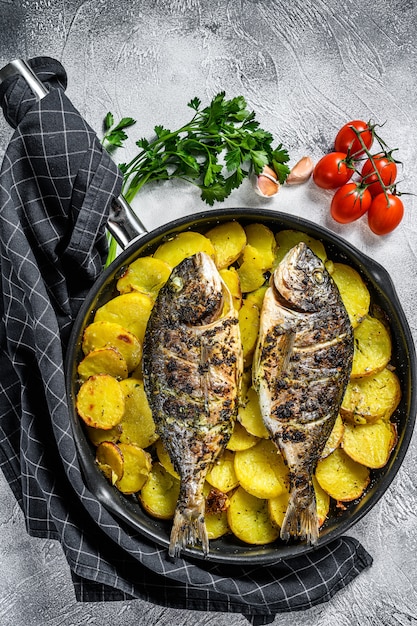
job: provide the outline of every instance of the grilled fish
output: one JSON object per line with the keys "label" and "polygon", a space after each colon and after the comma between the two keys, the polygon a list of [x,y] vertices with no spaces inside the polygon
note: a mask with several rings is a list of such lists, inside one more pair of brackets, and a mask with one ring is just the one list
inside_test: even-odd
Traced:
{"label": "grilled fish", "polygon": [[258,393],[263,421],[275,444],[282,454],[289,468],[290,498],[280,535],[286,541],[293,537],[304,539],[311,545],[317,542],[319,532],[312,476],[321,453],[333,427],[350,374],[353,355],[353,331],[338,290],[320,259],[302,242],[289,251],[274,272],[262,306],[258,341],[255,351],[252,374],[254,386]]}
{"label": "grilled fish", "polygon": [[167,282],[161,290],[152,310],[145,334],[143,350],[143,372],[145,389],[157,430],[180,478],[180,491],[173,522],[169,550],[170,556],[178,556],[183,547],[201,542],[204,553],[209,552],[209,542],[204,520],[204,498],[202,492],[205,478],[212,464],[226,445],[232,432],[238,406],[238,398],[243,362],[238,320],[229,290],[223,282],[211,257],[205,253],[199,253],[181,262],[172,272]]}

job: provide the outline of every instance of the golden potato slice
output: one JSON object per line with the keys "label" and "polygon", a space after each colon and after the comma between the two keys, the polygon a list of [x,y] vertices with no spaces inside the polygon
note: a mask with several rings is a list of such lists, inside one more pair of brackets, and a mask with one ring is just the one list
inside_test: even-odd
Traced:
{"label": "golden potato slice", "polygon": [[148,295],[154,300],[157,296],[161,288],[167,280],[171,272],[171,268],[165,261],[150,256],[146,256],[137,259],[128,266],[123,274],[118,280],[116,286],[119,293],[123,294],[133,291],[137,291]]}
{"label": "golden potato slice", "polygon": [[287,509],[289,501],[289,490],[284,490],[281,494],[275,497],[268,500],[268,512],[271,520],[277,527],[281,528]]}
{"label": "golden potato slice", "polygon": [[128,373],[127,363],[125,359],[116,348],[110,347],[105,348],[99,348],[88,353],[79,364],[77,370],[79,377],[82,382],[86,380],[91,376],[102,373],[106,373],[118,379],[123,379],[127,377]]}
{"label": "golden potato slice", "polygon": [[158,459],[161,464],[167,472],[179,480],[179,475],[175,470],[167,451],[166,450],[161,439],[158,439],[156,443],[156,451]]}
{"label": "golden potato slice", "polygon": [[133,370],[139,365],[142,354],[142,346],[137,337],[123,327],[119,324],[111,322],[94,322],[86,327],[83,334],[82,349],[85,355],[96,349],[107,347],[113,347],[122,355],[126,362],[129,372]]}
{"label": "golden potato slice", "polygon": [[367,315],[354,330],[354,354],[351,375],[352,378],[359,378],[377,373],[387,366],[391,358],[391,337],[385,325],[377,318]]}
{"label": "golden potato slice", "polygon": [[106,374],[99,374],[89,378],[87,381],[82,384],[77,394],[76,403],[77,412],[84,422],[89,426],[106,430],[114,427],[121,421],[124,411],[124,395],[119,382],[114,378]]}
{"label": "golden potato slice", "polygon": [[343,449],[337,447],[330,455],[323,459],[319,460],[316,469],[315,476],[321,488],[331,497],[338,501],[352,501],[362,496],[370,481],[370,470],[363,465],[358,463],[349,457]]}
{"label": "golden potato slice", "polygon": [[124,471],[124,460],[123,455],[119,447],[114,443],[108,441],[104,441],[97,447],[96,454],[96,462],[100,470],[111,483],[113,485],[122,478]]}
{"label": "golden potato slice", "polygon": [[340,409],[340,413],[345,421],[361,424],[367,423],[374,423],[381,419],[385,420],[389,420],[399,403],[401,398],[401,388],[399,380],[396,374],[388,367],[383,370],[373,375],[362,378],[353,379],[348,383]]}
{"label": "golden potato slice", "polygon": [[146,512],[158,519],[171,519],[174,514],[179,494],[180,484],[179,480],[168,473],[160,463],[154,463],[145,483],[142,487],[138,496],[139,500]]}
{"label": "golden potato slice", "polygon": [[123,456],[124,462],[124,470],[123,475],[115,484],[120,491],[125,494],[132,494],[138,492],[146,482],[152,467],[151,457],[149,453],[134,444],[120,443],[118,445]]}
{"label": "golden potato slice", "polygon": [[172,268],[179,264],[183,259],[192,256],[198,252],[205,252],[214,258],[215,256],[215,249],[210,239],[197,232],[189,231],[181,232],[159,246],[153,256],[164,261]]}
{"label": "golden potato slice", "polygon": [[122,430],[120,437],[120,441],[124,443],[132,443],[142,448],[146,448],[156,441],[158,437],[155,429],[155,425],[144,388],[143,381],[132,378],[127,378],[119,383],[124,394],[125,404],[125,410],[121,421],[119,425]]}
{"label": "golden potato slice", "polygon": [[251,245],[246,245],[240,258],[240,265],[237,271],[239,276],[241,289],[242,293],[254,291],[263,285],[265,281],[264,271],[264,261],[261,252]]}
{"label": "golden potato slice", "polygon": [[153,305],[153,300],[149,295],[138,292],[129,292],[115,297],[102,306],[98,308],[94,317],[94,322],[106,321],[119,324],[134,335],[142,344],[144,337],[146,327]]}
{"label": "golden potato slice", "polygon": [[229,450],[225,450],[217,459],[208,473],[205,480],[213,487],[224,493],[226,493],[237,487],[239,483],[234,468],[234,454]]}
{"label": "golden potato slice", "polygon": [[121,428],[119,424],[114,427],[110,429],[106,429],[96,428],[89,426],[85,426],[88,438],[94,446],[98,446],[101,443],[106,441],[107,442],[117,443],[119,439],[121,432]]}
{"label": "golden potato slice", "polygon": [[250,434],[242,425],[239,421],[235,421],[233,432],[227,445],[227,449],[233,451],[244,450],[248,449],[252,447],[258,443],[259,438]]}
{"label": "golden potato slice", "polygon": [[246,295],[245,302],[249,305],[255,305],[261,310],[265,294],[268,286],[270,285],[266,284],[251,292]]}
{"label": "golden potato slice", "polygon": [[333,267],[331,275],[338,288],[353,328],[357,326],[368,313],[370,305],[370,293],[365,283],[359,273],[352,267],[346,264],[340,263],[333,263]]}
{"label": "golden potato slice", "polygon": [[372,469],[380,468],[385,466],[389,459],[391,452],[395,445],[397,440],[397,432],[396,427],[393,423],[384,421],[379,421],[373,424],[365,424],[357,425],[348,423],[346,424],[342,442],[342,446],[345,452],[355,461]]}
{"label": "golden potato slice", "polygon": [[219,272],[221,277],[231,293],[235,310],[240,310],[242,303],[242,294],[240,286],[240,282],[238,274],[235,268],[232,267],[228,269],[223,269]]}
{"label": "golden potato slice", "polygon": [[318,519],[319,527],[323,525],[327,518],[329,513],[330,507],[330,498],[329,494],[322,489],[315,476],[313,476],[312,479],[315,492],[316,502],[316,507]]}
{"label": "golden potato slice", "polygon": [[252,361],[253,356],[258,336],[260,315],[260,311],[257,306],[244,301],[238,313],[239,326],[243,352],[244,364],[249,365]]}
{"label": "golden potato slice", "polygon": [[265,439],[269,439],[269,434],[264,424],[261,413],[258,396],[254,388],[250,387],[247,392],[245,399],[238,411],[238,420],[247,431],[247,432],[256,437]]}
{"label": "golden potato slice", "polygon": [[227,511],[227,517],[229,526],[234,535],[242,541],[249,544],[260,545],[271,543],[277,539],[279,535],[279,528],[271,521],[268,511],[268,501],[260,499],[248,493],[240,486],[233,494],[230,499],[230,505]]}
{"label": "golden potato slice", "polygon": [[324,246],[322,242],[300,231],[289,229],[280,231],[276,235],[276,240],[278,248],[274,265],[276,267],[282,260],[289,250],[299,243],[304,241],[317,257],[318,256],[325,263],[327,259],[327,254]]}
{"label": "golden potato slice", "polygon": [[246,244],[246,234],[244,229],[237,221],[233,221],[225,223],[219,224],[204,234],[211,242],[215,251],[215,262],[218,269],[222,269],[226,268],[235,262],[242,252]]}
{"label": "golden potato slice", "polygon": [[277,250],[277,245],[274,234],[266,225],[259,223],[252,223],[245,227],[245,230],[247,238],[247,243],[259,251],[262,262],[262,266],[264,271],[271,269],[274,263],[276,250]]}
{"label": "golden potato slice", "polygon": [[227,511],[223,511],[218,513],[207,513],[205,516],[205,522],[206,528],[208,535],[209,540],[217,539],[221,537],[230,532],[230,530],[228,522]]}
{"label": "golden potato slice", "polygon": [[325,458],[339,446],[342,440],[344,431],[344,423],[340,415],[338,413],[334,426],[330,435],[321,454],[321,458]]}
{"label": "golden potato slice", "polygon": [[273,498],[281,494],[285,487],[288,475],[288,469],[284,462],[283,458],[271,440],[262,440],[253,447],[246,450],[236,452],[234,456],[234,466],[237,478],[241,486],[249,493],[261,499],[268,499]]}

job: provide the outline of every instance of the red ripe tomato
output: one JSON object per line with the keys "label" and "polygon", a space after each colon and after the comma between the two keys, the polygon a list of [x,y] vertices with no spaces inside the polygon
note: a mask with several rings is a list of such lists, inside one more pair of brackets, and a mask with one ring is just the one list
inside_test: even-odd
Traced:
{"label": "red ripe tomato", "polygon": [[351,182],[344,185],[336,191],[333,197],[330,208],[330,213],[334,220],[340,223],[349,223],[361,217],[369,208],[372,202],[372,197],[368,189],[362,187],[355,182]]}
{"label": "red ripe tomato", "polygon": [[374,137],[373,129],[369,124],[361,120],[354,120],[345,124],[337,133],[334,146],[336,151],[340,152],[349,153],[350,157],[351,155],[359,156],[365,152],[361,143],[357,135],[352,128],[352,127],[359,131],[361,137],[368,151],[371,148]]}
{"label": "red ripe tomato", "polygon": [[368,223],[371,230],[378,235],[384,235],[389,233],[395,229],[400,223],[403,217],[404,211],[403,203],[399,197],[390,193],[381,193],[374,198],[368,211]]}
{"label": "red ripe tomato", "polygon": [[365,162],[361,172],[362,182],[367,185],[370,192],[373,197],[385,191],[380,182],[376,172],[378,172],[384,185],[388,186],[394,183],[397,175],[397,166],[391,156],[384,153],[380,153],[372,157],[374,165],[369,157]]}
{"label": "red ripe tomato", "polygon": [[334,189],[343,185],[352,177],[354,170],[348,163],[346,159],[347,157],[346,153],[338,152],[332,152],[322,157],[317,163],[313,171],[313,179],[316,185],[325,189]]}

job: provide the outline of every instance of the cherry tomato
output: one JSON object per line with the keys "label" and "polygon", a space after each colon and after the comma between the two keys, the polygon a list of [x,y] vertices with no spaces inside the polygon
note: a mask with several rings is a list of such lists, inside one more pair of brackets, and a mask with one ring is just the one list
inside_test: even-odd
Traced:
{"label": "cherry tomato", "polygon": [[382,153],[372,156],[374,163],[374,165],[369,157],[365,162],[361,174],[363,183],[367,184],[370,192],[373,197],[384,192],[384,188],[382,187],[377,174],[376,171],[378,172],[384,185],[387,186],[391,185],[395,181],[397,174],[397,167],[392,157],[384,153]]}
{"label": "cherry tomato", "polygon": [[381,193],[374,198],[368,211],[368,223],[371,230],[378,235],[384,235],[389,233],[397,227],[403,218],[404,210],[403,203],[399,197],[390,193]]}
{"label": "cherry tomato", "polygon": [[368,151],[372,145],[374,137],[372,128],[365,122],[361,120],[354,120],[345,124],[337,133],[334,146],[336,151],[340,152],[349,153],[351,155],[359,156],[365,152],[361,143],[355,132],[352,129],[352,127],[359,131],[362,139]]}
{"label": "cherry tomato", "polygon": [[369,208],[372,202],[372,197],[367,188],[363,188],[355,182],[351,182],[344,185],[338,189],[334,195],[331,203],[330,212],[334,220],[340,223],[349,223],[361,217]]}
{"label": "cherry tomato", "polygon": [[334,189],[343,185],[352,177],[354,171],[346,162],[347,153],[337,152],[332,152],[322,157],[317,163],[313,171],[313,179],[316,185],[325,189]]}

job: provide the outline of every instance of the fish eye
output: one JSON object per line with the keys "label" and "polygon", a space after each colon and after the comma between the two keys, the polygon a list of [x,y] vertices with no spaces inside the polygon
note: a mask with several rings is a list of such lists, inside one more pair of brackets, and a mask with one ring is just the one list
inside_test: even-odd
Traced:
{"label": "fish eye", "polygon": [[172,280],[171,282],[173,290],[178,293],[179,292],[183,289],[184,285],[184,283],[183,279],[179,276],[175,276]]}
{"label": "fish eye", "polygon": [[313,272],[313,278],[317,285],[318,284],[323,284],[324,280],[324,275],[322,270],[318,269],[314,271]]}

